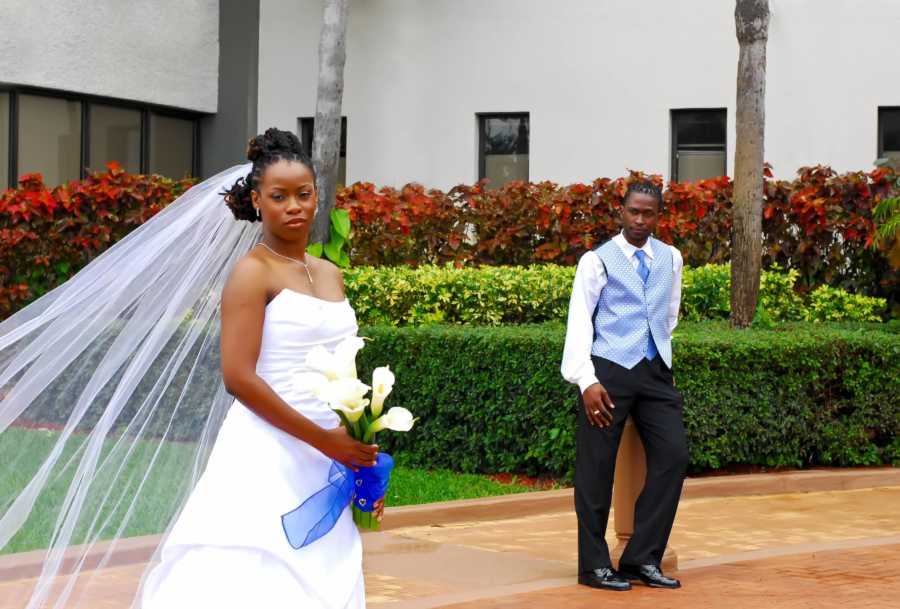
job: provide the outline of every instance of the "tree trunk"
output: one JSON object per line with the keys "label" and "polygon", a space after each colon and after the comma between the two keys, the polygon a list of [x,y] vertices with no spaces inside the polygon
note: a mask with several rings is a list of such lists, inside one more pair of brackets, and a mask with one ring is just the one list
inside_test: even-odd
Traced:
{"label": "tree trunk", "polygon": [[323,243],[329,241],[330,213],[334,206],[341,133],[341,107],[344,84],[343,76],[346,54],[346,27],[348,12],[348,0],[326,0],[319,46],[319,62],[317,100],[312,151],[312,158],[317,177],[317,189],[318,203],[317,214],[309,243]]}
{"label": "tree trunk", "polygon": [[769,17],[768,0],[736,0],[735,18],[738,42],[740,46],[737,79],[736,120],[736,146],[734,172],[733,228],[731,266],[731,326],[741,328],[750,326],[757,307],[761,267],[764,148],[766,51]]}

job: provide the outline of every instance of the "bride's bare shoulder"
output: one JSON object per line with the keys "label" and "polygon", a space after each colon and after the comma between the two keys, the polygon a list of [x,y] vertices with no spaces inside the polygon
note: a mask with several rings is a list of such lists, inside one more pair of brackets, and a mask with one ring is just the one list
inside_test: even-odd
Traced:
{"label": "bride's bare shoulder", "polygon": [[223,292],[223,300],[238,299],[242,300],[249,299],[255,300],[261,297],[264,303],[268,291],[269,275],[269,264],[253,250],[239,260],[232,269],[226,282]]}

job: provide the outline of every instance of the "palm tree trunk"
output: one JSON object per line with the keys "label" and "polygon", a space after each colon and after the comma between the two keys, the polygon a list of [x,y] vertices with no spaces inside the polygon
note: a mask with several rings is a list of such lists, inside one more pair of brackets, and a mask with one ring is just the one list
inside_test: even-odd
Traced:
{"label": "palm tree trunk", "polygon": [[346,28],[348,13],[348,0],[326,0],[319,46],[319,64],[316,111],[312,152],[312,158],[317,177],[318,210],[310,239],[310,243],[323,243],[329,240],[330,213],[334,206],[336,181],[340,148],[341,108],[344,84],[343,76],[346,54]]}
{"label": "palm tree trunk", "polygon": [[757,307],[761,268],[765,105],[766,48],[769,18],[768,0],[736,0],[735,18],[738,42],[740,47],[737,80],[736,119],[736,145],[734,175],[734,192],[731,279],[731,326],[741,328],[750,326]]}

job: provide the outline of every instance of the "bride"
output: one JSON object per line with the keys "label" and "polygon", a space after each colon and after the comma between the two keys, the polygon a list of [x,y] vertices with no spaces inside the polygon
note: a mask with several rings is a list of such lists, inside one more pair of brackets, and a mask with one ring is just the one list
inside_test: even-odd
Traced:
{"label": "bride", "polygon": [[[331,350],[358,330],[353,309],[345,298],[340,270],[330,263],[304,254],[317,204],[314,169],[294,133],[271,129],[251,140],[247,155],[253,166],[231,169],[197,186],[66,283],[0,325],[0,435],[37,421],[60,434],[33,476],[16,497],[0,497],[0,548],[44,505],[56,516],[42,573],[27,606],[42,606],[52,597],[69,607],[86,598],[82,582],[100,548],[104,565],[119,539],[141,524],[133,519],[158,477],[184,474],[186,481],[159,512],[173,515],[135,600],[143,609],[174,609],[260,607],[354,608],[365,607],[361,540],[347,507],[326,535],[297,550],[288,543],[280,518],[326,485],[333,460],[355,469],[375,464],[378,446],[361,444],[347,435],[336,414],[294,380],[310,349],[319,344]],[[161,457],[168,440],[189,440],[192,459],[178,461]],[[50,485],[75,470],[64,501],[46,504]],[[215,359],[214,326],[220,316],[221,379],[210,378],[208,362]],[[69,405],[62,414],[47,406],[64,395]],[[222,218],[225,205],[238,221]],[[375,513],[380,521],[384,502],[377,503]],[[139,471],[140,484],[126,477]]]}

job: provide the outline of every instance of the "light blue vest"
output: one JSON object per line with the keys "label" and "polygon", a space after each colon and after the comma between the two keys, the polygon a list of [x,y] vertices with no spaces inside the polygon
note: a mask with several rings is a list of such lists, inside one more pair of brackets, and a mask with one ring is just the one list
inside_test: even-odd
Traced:
{"label": "light blue vest", "polygon": [[594,317],[594,340],[592,348],[592,355],[610,360],[628,369],[632,368],[644,358],[647,351],[648,340],[651,336],[662,359],[671,369],[672,359],[671,337],[668,326],[668,312],[673,286],[673,263],[671,249],[664,243],[651,237],[650,242],[654,255],[646,285],[619,246],[611,240],[593,250],[605,267],[608,282],[602,290]]}

